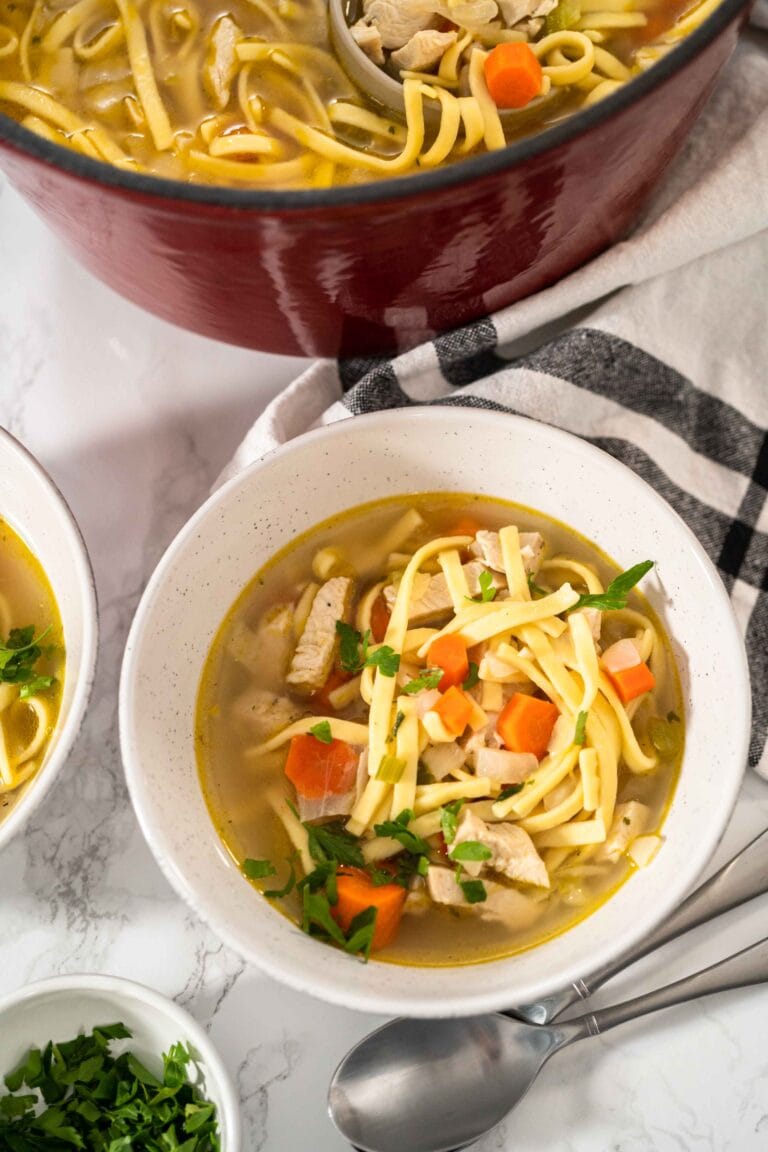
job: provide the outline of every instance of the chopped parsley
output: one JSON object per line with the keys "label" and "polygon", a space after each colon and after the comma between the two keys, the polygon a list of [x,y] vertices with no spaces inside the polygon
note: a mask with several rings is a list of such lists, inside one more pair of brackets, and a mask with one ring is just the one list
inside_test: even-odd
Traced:
{"label": "chopped parsley", "polygon": [[114,1152],[142,1148],[149,1152],[176,1149],[185,1152],[218,1152],[220,1144],[215,1104],[206,1099],[187,1072],[195,1067],[193,1057],[183,1043],[172,1044],[163,1059],[163,1071],[156,1076],[129,1050],[116,1057],[110,1051],[111,1042],[132,1039],[132,1032],[121,1023],[103,1025],[67,1041],[50,1042],[42,1049],[31,1047],[15,1070],[4,1078],[8,1094],[0,1096],[0,1147],[18,1152],[71,1152],[75,1149]]}
{"label": "chopped parsley", "polygon": [[465,691],[475,687],[479,679],[479,667],[477,663],[473,661],[470,661],[468,674],[462,685],[462,687]]}
{"label": "chopped parsley", "polygon": [[487,892],[485,886],[481,880],[473,879],[468,880],[460,880],[459,884],[466,899],[469,904],[475,904],[487,901]]}
{"label": "chopped parsley", "polygon": [[480,592],[478,596],[474,597],[467,597],[467,599],[474,603],[486,603],[494,600],[497,590],[494,586],[492,574],[488,571],[484,571],[479,574],[478,581]]}
{"label": "chopped parsley", "polygon": [[492,853],[490,849],[484,844],[478,841],[467,840],[453,847],[449,853],[451,860],[461,862],[481,862],[491,859]]}
{"label": "chopped parsley", "polygon": [[344,671],[354,675],[362,671],[365,666],[377,667],[385,677],[394,677],[399,669],[400,657],[390,646],[381,645],[372,652],[369,651],[372,636],[369,629],[363,634],[341,620],[336,622],[336,632],[339,637],[339,662]]}
{"label": "chopped parsley", "polygon": [[402,688],[402,693],[409,695],[415,694],[427,689],[436,689],[444,674],[443,668],[428,668],[418,677],[410,681]]}
{"label": "chopped parsley", "polygon": [[531,594],[532,598],[542,598],[551,594],[548,591],[536,583],[535,578],[533,574],[528,574],[527,579],[528,587]]}
{"label": "chopped parsley", "polygon": [[653,561],[647,560],[632,567],[613,579],[603,593],[581,595],[575,605],[568,611],[573,611],[588,607],[604,610],[619,610],[626,607],[629,593],[650,570],[654,565]]}
{"label": "chopped parsley", "polygon": [[419,856],[416,869],[419,876],[425,877],[428,875],[429,865],[429,861],[427,856]]}
{"label": "chopped parsley", "polygon": [[387,738],[387,743],[391,743],[395,741],[398,732],[405,719],[405,715],[402,711],[398,710],[393,725]]}
{"label": "chopped parsley", "polygon": [[263,859],[258,859],[246,858],[243,863],[243,872],[246,877],[251,880],[260,879],[276,875],[276,868],[270,861]]}
{"label": "chopped parsley", "polygon": [[450,845],[453,841],[456,834],[458,822],[458,815],[464,802],[461,798],[443,807],[440,811],[441,829],[446,845]]}
{"label": "chopped parsley", "polygon": [[413,818],[413,812],[407,808],[394,820],[390,820],[374,825],[374,831],[379,836],[395,839],[402,845],[405,850],[416,855],[425,855],[429,853],[429,846],[425,840],[409,830],[408,825]]}
{"label": "chopped parsley", "polygon": [[350,924],[345,945],[345,950],[350,953],[361,954],[367,962],[369,958],[374,936],[377,916],[377,908],[371,905],[354,917]]}
{"label": "chopped parsley", "polygon": [[586,724],[588,717],[588,711],[579,711],[577,717],[573,741],[574,745],[584,745],[586,737]]}
{"label": "chopped parsley", "polygon": [[515,795],[519,794],[525,786],[525,782],[505,786],[502,790],[497,799],[497,802],[505,801]]}
{"label": "chopped parsley", "polygon": [[0,682],[19,685],[21,699],[25,699],[49,688],[55,683],[55,677],[37,674],[35,666],[40,658],[50,654],[55,646],[42,647],[41,642],[50,631],[50,627],[44,630],[39,636],[35,637],[33,624],[25,627],[11,629],[5,642],[0,642]]}
{"label": "chopped parsley", "polygon": [[309,733],[319,741],[324,744],[328,744],[332,743],[333,739],[330,722],[324,719],[309,729]]}
{"label": "chopped parsley", "polygon": [[310,856],[318,863],[324,863],[329,861],[364,868],[365,863],[357,838],[347,831],[340,822],[335,821],[320,825],[315,825],[305,822],[303,826],[308,834]]}

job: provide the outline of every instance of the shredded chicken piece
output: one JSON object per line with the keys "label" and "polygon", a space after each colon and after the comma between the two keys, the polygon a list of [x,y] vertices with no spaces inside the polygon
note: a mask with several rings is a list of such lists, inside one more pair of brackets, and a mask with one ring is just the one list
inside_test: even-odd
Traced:
{"label": "shredded chicken piece", "polygon": [[353,581],[348,577],[334,577],[323,584],[315,596],[306,625],[294,652],[285,682],[299,694],[310,695],[319,690],[327,679],[332,667],[336,648],[336,622],[347,620],[353,591]]}
{"label": "shredded chicken piece", "polygon": [[418,32],[400,49],[392,53],[391,61],[398,69],[416,71],[430,71],[438,64],[449,47],[455,43],[457,38],[456,32],[441,32],[430,28]]}
{"label": "shredded chicken piece", "polygon": [[203,71],[203,84],[217,111],[222,111],[229,103],[232,85],[239,67],[236,49],[236,45],[243,36],[242,29],[230,15],[223,15],[215,23],[209,39],[208,51]]}
{"label": "shredded chicken piece", "polygon": [[383,66],[385,62],[381,33],[375,24],[370,24],[361,19],[349,28],[351,34],[362,51],[377,65]]}
{"label": "shredded chicken piece", "polygon": [[508,27],[513,27],[521,21],[531,18],[545,17],[557,6],[558,0],[498,0],[499,8],[504,20]]}
{"label": "shredded chicken piece", "polygon": [[488,824],[473,813],[470,807],[464,809],[452,847],[467,841],[476,841],[486,846],[491,852],[491,858],[484,862],[463,862],[462,867],[471,875],[478,876],[484,866],[502,873],[512,880],[545,888],[550,888],[549,874],[530,837],[522,828],[510,823]]}
{"label": "shredded chicken piece", "polygon": [[632,840],[645,831],[649,814],[649,808],[640,802],[633,800],[616,805],[613,820],[606,839],[594,856],[594,860],[616,862],[624,853]]}

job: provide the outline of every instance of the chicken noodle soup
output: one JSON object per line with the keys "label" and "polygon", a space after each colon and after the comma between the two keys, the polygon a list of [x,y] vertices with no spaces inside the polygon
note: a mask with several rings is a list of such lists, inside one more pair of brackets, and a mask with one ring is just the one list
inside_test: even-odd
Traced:
{"label": "chicken noodle soup", "polygon": [[52,590],[40,565],[20,538],[4,521],[0,520],[0,821],[8,814],[42,764],[59,713],[64,669],[64,653],[62,627]]}
{"label": "chicken noodle soup", "polygon": [[0,109],[46,139],[129,170],[202,183],[259,188],[315,188],[404,175],[505,146],[510,141],[543,128],[616,91],[686,36],[717,6],[714,0],[361,0],[352,31],[363,52],[403,84],[406,118],[390,114],[353,85],[333,53],[325,0],[232,0],[227,6],[210,0],[0,0]]}
{"label": "chicken noodle soup", "polygon": [[682,752],[683,724],[679,685],[667,638],[636,586],[652,566],[650,559],[621,574],[596,546],[553,519],[507,502],[469,496],[430,494],[367,504],[317,526],[275,557],[246,589],[219,630],[204,671],[198,702],[197,745],[202,783],[213,820],[234,860],[252,882],[309,933],[349,951],[410,964],[451,965],[502,957],[541,942],[587,915],[657,851]]}

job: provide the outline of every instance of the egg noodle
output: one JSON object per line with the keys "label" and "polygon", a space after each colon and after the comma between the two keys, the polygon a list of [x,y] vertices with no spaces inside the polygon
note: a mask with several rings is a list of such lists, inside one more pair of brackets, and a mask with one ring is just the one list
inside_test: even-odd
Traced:
{"label": "egg noodle", "polygon": [[[33,4],[21,1],[0,11],[0,107],[38,135],[120,168],[197,182],[252,187],[306,188],[402,175],[437,166],[477,151],[501,149],[510,141],[609,95],[665,54],[712,12],[718,0],[701,0],[676,20],[674,7],[664,16],[663,0],[580,0],[574,26],[547,33],[544,20],[528,20],[508,29],[499,18],[462,24],[473,12],[473,3],[449,0],[439,9],[452,17],[456,38],[433,73],[403,70],[404,123],[385,114],[356,90],[331,51],[322,0],[236,0],[227,16],[188,0],[38,0]],[[541,93],[519,112],[499,113],[486,84],[483,64],[496,44],[526,40],[542,68]],[[425,102],[437,111],[437,126],[425,124]]]}

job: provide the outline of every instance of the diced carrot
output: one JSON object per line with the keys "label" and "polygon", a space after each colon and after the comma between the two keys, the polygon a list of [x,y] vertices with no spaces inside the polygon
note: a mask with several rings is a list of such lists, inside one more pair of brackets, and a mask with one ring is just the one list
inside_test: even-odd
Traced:
{"label": "diced carrot", "polygon": [[376,643],[380,643],[384,640],[391,614],[387,605],[383,592],[374,600],[371,610],[371,614],[370,621],[373,638]]}
{"label": "diced carrot", "polygon": [[432,708],[439,716],[447,731],[457,737],[461,735],[472,717],[474,708],[473,702],[457,687],[453,686],[446,690]]}
{"label": "diced carrot", "polygon": [[472,517],[468,516],[462,516],[452,528],[446,530],[442,535],[449,536],[470,536],[474,537],[481,528],[480,523]]}
{"label": "diced carrot", "polygon": [[308,799],[318,799],[330,794],[343,795],[355,787],[359,755],[351,746],[342,740],[332,739],[330,743],[324,743],[310,733],[293,736],[291,740],[284,773],[295,786],[297,793]]}
{"label": "diced carrot", "polygon": [[498,718],[496,728],[506,748],[512,752],[533,753],[539,760],[544,756],[559,712],[556,706],[550,702],[516,692],[505,705]]}
{"label": "diced carrot", "polygon": [[428,661],[431,666],[442,668],[444,673],[438,685],[439,691],[444,692],[449,688],[461,686],[468,676],[469,666],[466,641],[459,634],[447,634],[436,639],[429,648]]}
{"label": "diced carrot", "polygon": [[357,915],[369,908],[374,907],[377,913],[371,950],[380,950],[392,941],[398,930],[407,893],[404,888],[396,884],[373,885],[369,877],[362,869],[346,867],[339,870],[337,877],[338,901],[331,908],[332,916],[344,931],[348,932],[352,922]]}
{"label": "diced carrot", "polygon": [[623,703],[627,703],[654,688],[656,683],[655,677],[646,663],[642,662],[631,667],[608,673],[610,679]]}
{"label": "diced carrot", "polygon": [[331,693],[346,683],[352,678],[351,674],[346,672],[339,668],[334,667],[331,671],[324,685],[315,693],[311,697],[311,703],[320,711],[335,710],[330,698]]}
{"label": "diced carrot", "polygon": [[517,109],[524,107],[541,92],[543,75],[541,65],[528,44],[520,41],[500,43],[489,52],[484,64],[484,74],[489,93],[497,107]]}

